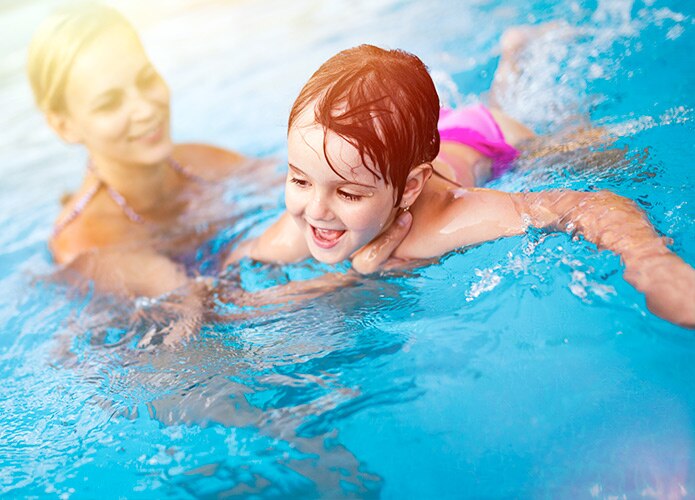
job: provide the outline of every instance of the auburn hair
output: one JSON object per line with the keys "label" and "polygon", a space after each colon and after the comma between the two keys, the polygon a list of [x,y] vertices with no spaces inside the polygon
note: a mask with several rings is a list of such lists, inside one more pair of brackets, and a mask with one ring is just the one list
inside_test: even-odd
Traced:
{"label": "auburn hair", "polygon": [[371,45],[361,45],[340,52],[323,63],[302,88],[292,107],[288,122],[288,133],[298,117],[309,105],[313,105],[314,121],[324,128],[324,154],[331,169],[340,177],[345,178],[335,168],[326,154],[326,136],[329,130],[344,139],[358,150],[363,164],[374,176],[393,186],[397,194],[395,205],[400,202],[410,170],[417,165],[432,162],[439,152],[440,138],[437,126],[439,115],[439,100],[434,84],[424,63],[414,55],[402,50],[387,50]]}

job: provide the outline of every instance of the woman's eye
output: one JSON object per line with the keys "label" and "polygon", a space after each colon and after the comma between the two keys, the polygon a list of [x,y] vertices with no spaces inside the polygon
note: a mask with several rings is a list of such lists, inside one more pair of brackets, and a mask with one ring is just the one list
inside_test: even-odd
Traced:
{"label": "woman's eye", "polygon": [[159,80],[159,76],[157,72],[153,70],[149,70],[140,75],[138,79],[138,83],[140,87],[145,88],[151,87]]}
{"label": "woman's eye", "polygon": [[294,177],[293,176],[290,180],[292,183],[300,187],[306,187],[310,184],[306,180]]}
{"label": "woman's eye", "polygon": [[96,111],[103,111],[101,112],[111,111],[116,109],[120,106],[121,102],[121,97],[114,96],[100,102],[96,107]]}
{"label": "woman's eye", "polygon": [[354,194],[341,190],[338,191],[338,192],[340,196],[349,201],[357,201],[361,200],[364,196]]}

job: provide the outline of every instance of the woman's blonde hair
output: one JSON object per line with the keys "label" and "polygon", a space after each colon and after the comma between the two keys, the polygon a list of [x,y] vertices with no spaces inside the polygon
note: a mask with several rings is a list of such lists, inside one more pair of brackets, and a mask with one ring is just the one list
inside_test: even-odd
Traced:
{"label": "woman's blonde hair", "polygon": [[45,20],[34,35],[28,50],[27,72],[37,106],[44,112],[58,112],[65,111],[65,89],[70,72],[78,55],[93,42],[99,34],[115,26],[124,27],[131,31],[137,39],[137,34],[127,19],[114,9],[100,4],[81,4],[57,12]]}

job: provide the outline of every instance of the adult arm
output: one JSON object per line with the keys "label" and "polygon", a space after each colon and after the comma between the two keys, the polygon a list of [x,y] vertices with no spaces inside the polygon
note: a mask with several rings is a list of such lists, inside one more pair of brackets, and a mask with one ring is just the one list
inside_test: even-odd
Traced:
{"label": "adult arm", "polygon": [[[409,213],[402,213],[380,236],[361,249],[353,256],[352,263],[353,272],[345,274],[329,273],[310,280],[296,281],[266,289],[261,292],[247,292],[235,285],[231,286],[222,286],[217,290],[216,302],[229,303],[241,306],[241,310],[214,314],[216,321],[248,319],[264,312],[266,306],[273,306],[274,310],[281,308],[292,308],[298,303],[314,298],[341,287],[352,286],[360,281],[360,274],[370,274],[379,270],[395,267],[403,262],[391,256],[407,235],[411,227],[413,216]],[[259,250],[262,244],[269,245],[273,240],[261,238],[254,240],[250,240],[239,247],[229,257],[226,264],[230,264],[244,256],[250,256],[256,248],[255,258],[262,257]],[[282,218],[277,222],[282,225]]]}
{"label": "adult arm", "polygon": [[370,274],[381,269],[387,269],[398,265],[401,261],[392,255],[408,234],[412,224],[412,215],[408,212],[400,214],[394,223],[393,223],[380,235],[374,240],[359,250],[352,258],[352,268],[357,272],[361,274]]}
{"label": "adult arm", "polygon": [[[156,333],[153,329],[150,333],[163,334],[162,343],[170,345],[180,342],[197,333],[203,321],[209,289],[206,282],[189,278],[182,267],[165,256],[149,249],[134,251],[110,249],[93,249],[80,254],[63,267],[58,276],[62,281],[66,281],[77,287],[93,288],[95,292],[113,295],[125,300],[152,299],[141,302],[159,308],[159,314],[167,318],[167,325]],[[149,314],[139,306],[133,313],[140,316]],[[156,314],[151,310],[153,322]],[[142,339],[145,344],[149,339]]]}

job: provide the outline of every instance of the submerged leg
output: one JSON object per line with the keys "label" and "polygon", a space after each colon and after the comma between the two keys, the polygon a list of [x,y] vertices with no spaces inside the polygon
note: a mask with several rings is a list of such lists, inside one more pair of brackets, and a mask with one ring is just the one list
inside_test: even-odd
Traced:
{"label": "submerged leg", "polygon": [[554,21],[538,25],[523,25],[507,28],[500,38],[500,60],[496,71],[494,75],[490,91],[490,106],[500,108],[501,97],[524,71],[521,59],[524,52],[530,43],[541,37],[550,31],[563,29],[564,23]]}

